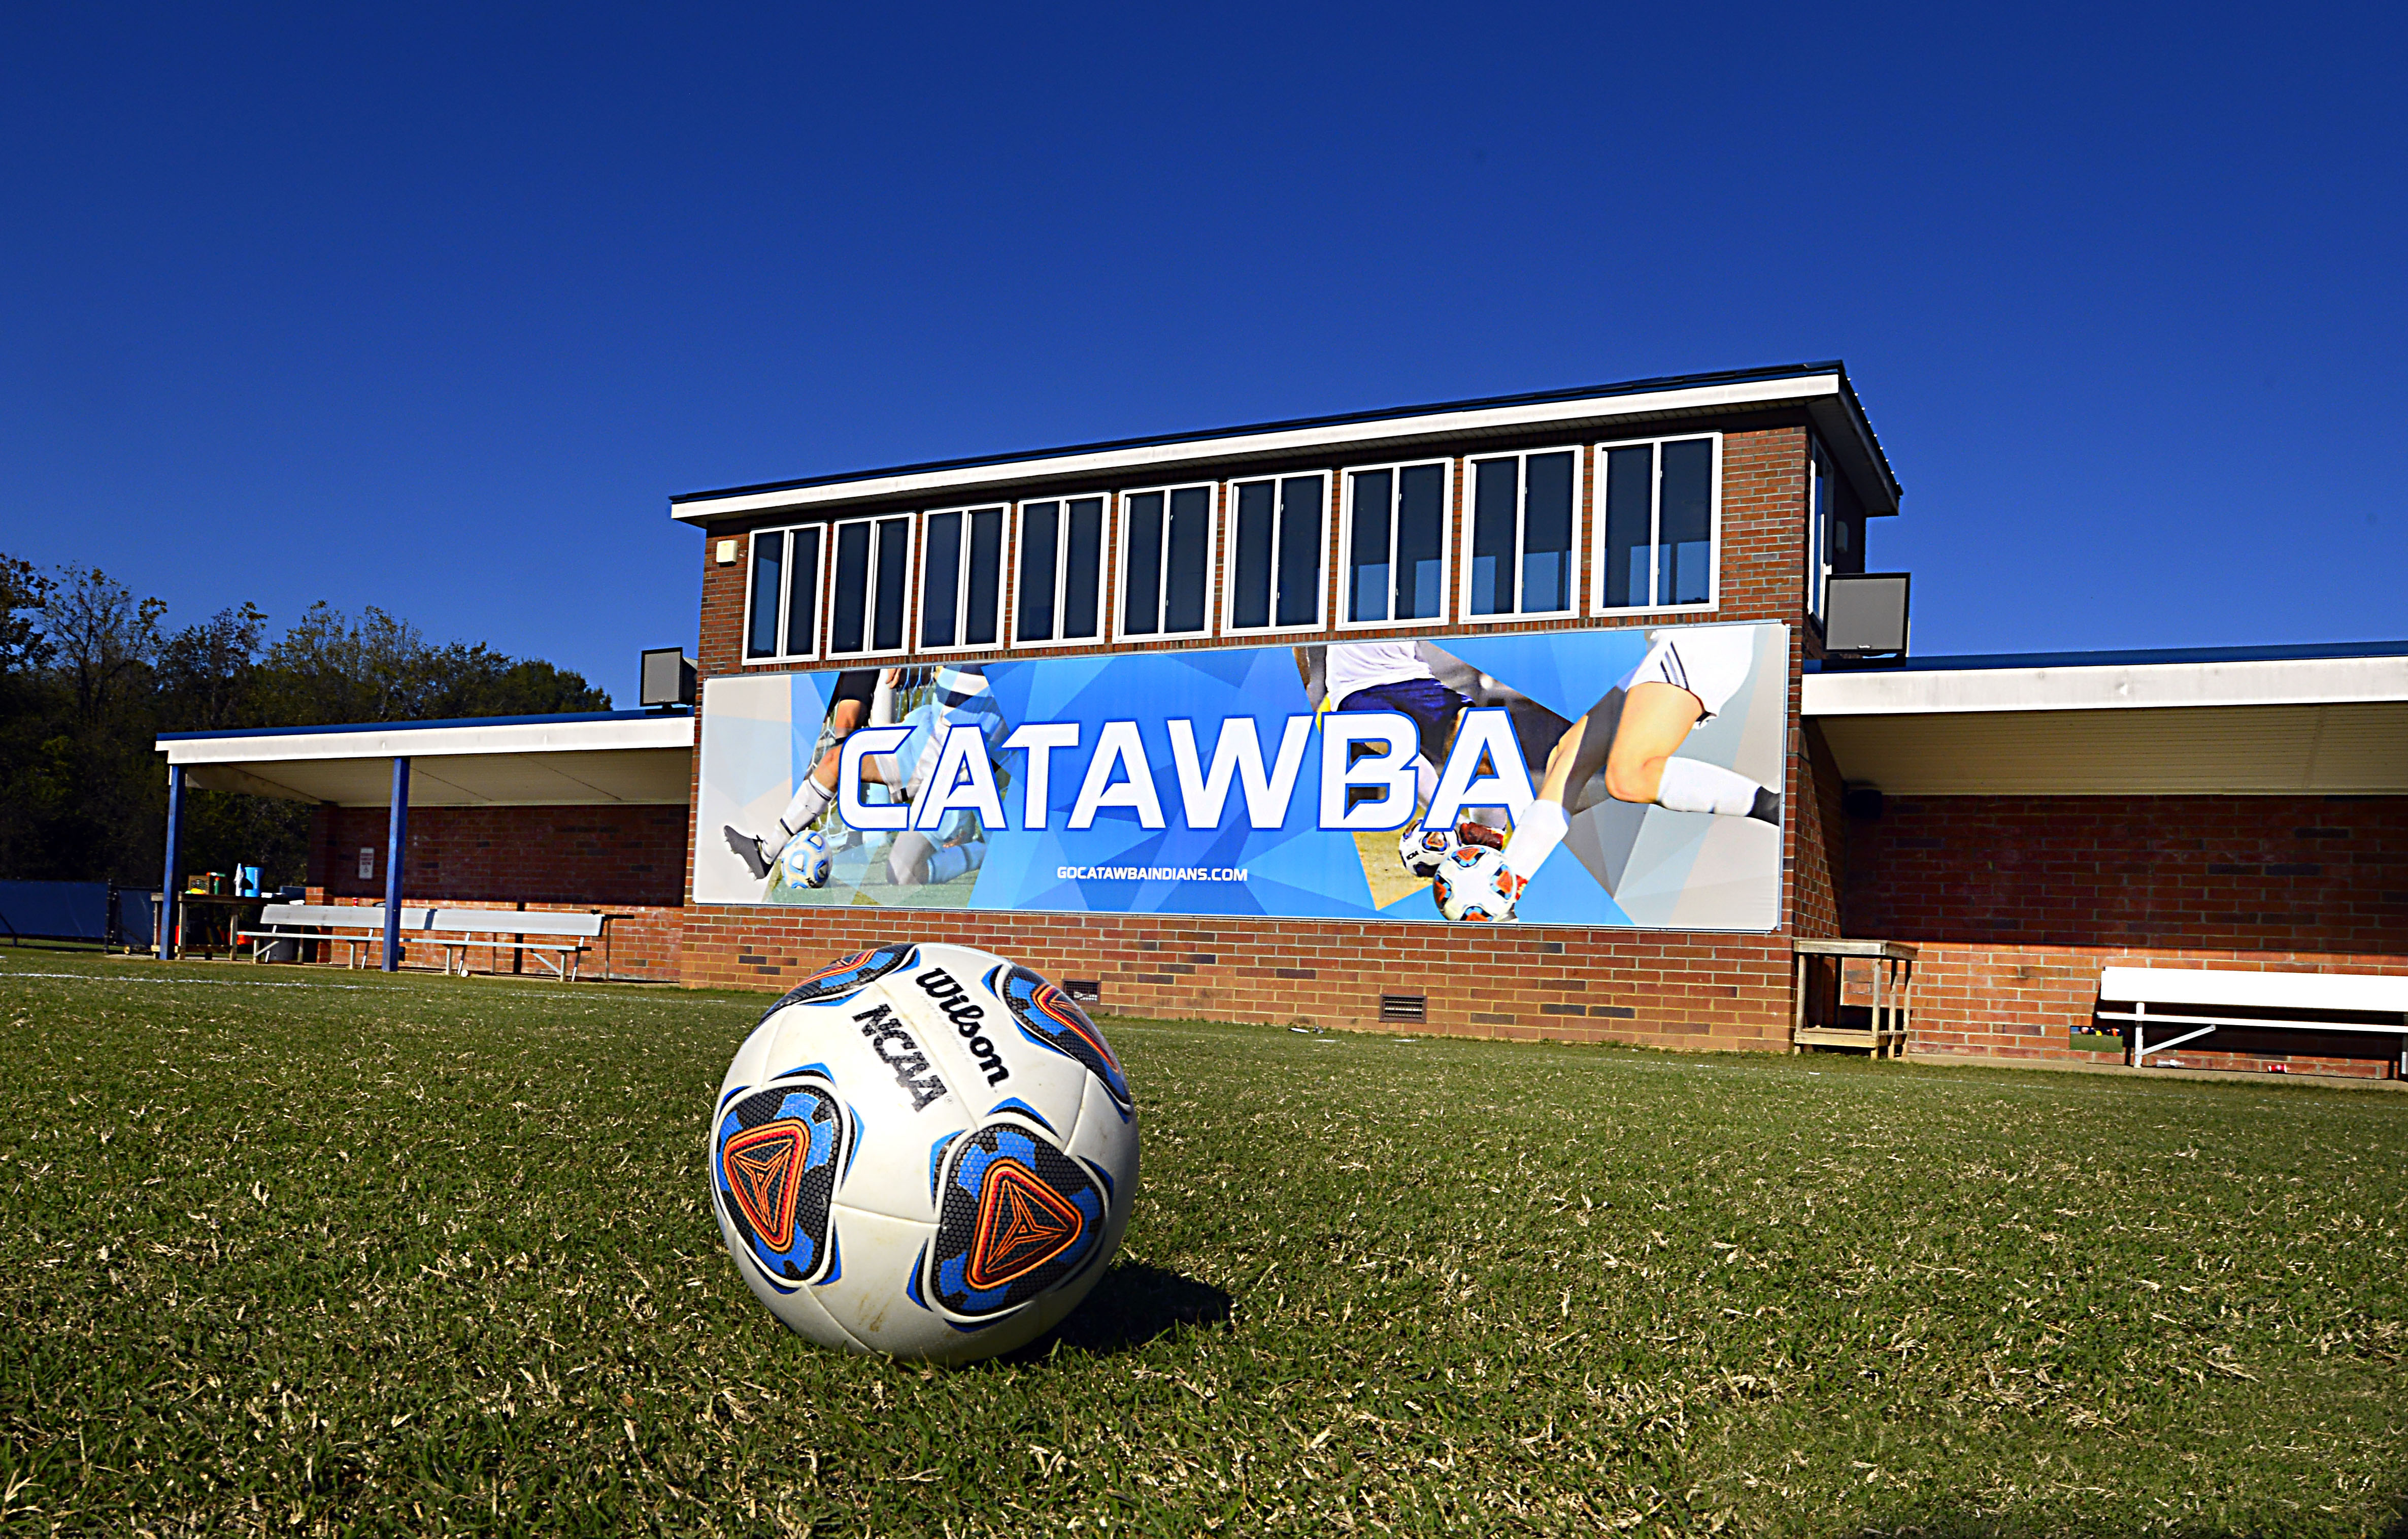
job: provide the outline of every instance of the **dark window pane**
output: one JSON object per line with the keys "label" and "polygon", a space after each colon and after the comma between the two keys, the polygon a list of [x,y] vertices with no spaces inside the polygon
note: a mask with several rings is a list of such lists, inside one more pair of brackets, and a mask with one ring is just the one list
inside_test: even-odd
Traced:
{"label": "dark window pane", "polygon": [[1211,539],[1211,488],[1200,487],[1178,489],[1170,494],[1170,528],[1166,577],[1165,630],[1169,631],[1199,631],[1205,628]]}
{"label": "dark window pane", "polygon": [[1147,493],[1129,497],[1126,508],[1126,569],[1125,575],[1125,612],[1121,629],[1126,635],[1153,635],[1160,630],[1161,549],[1164,521],[1164,494]]}
{"label": "dark window pane", "polygon": [[1274,483],[1265,481],[1237,485],[1230,623],[1234,628],[1256,628],[1269,624],[1274,510]]}
{"label": "dark window pane", "polygon": [[752,538],[750,635],[748,639],[748,654],[755,657],[776,654],[781,573],[785,538],[782,532],[756,533]]}
{"label": "dark window pane", "polygon": [[1523,540],[1523,583],[1522,608],[1525,612],[1558,611],[1570,608],[1574,492],[1574,453],[1561,453],[1530,456],[1526,461]]}
{"label": "dark window pane", "polygon": [[1390,531],[1392,472],[1383,470],[1356,473],[1350,478],[1351,503],[1346,619],[1358,622],[1380,621],[1389,618]]}
{"label": "dark window pane", "polygon": [[823,530],[817,526],[796,530],[792,537],[793,545],[786,628],[786,649],[789,654],[807,654],[812,651],[816,634],[817,606]]}
{"label": "dark window pane", "polygon": [[1277,622],[1281,626],[1311,626],[1318,621],[1322,577],[1324,482],[1320,476],[1288,477],[1281,482],[1282,511],[1279,534]]}
{"label": "dark window pane", "polygon": [[1653,447],[1639,446],[1608,451],[1605,479],[1606,525],[1604,588],[1605,608],[1644,607],[1651,603],[1652,499],[1655,476]]}
{"label": "dark window pane", "polygon": [[926,523],[922,606],[923,627],[922,647],[947,647],[955,643],[959,593],[963,515],[957,511],[932,515]]}
{"label": "dark window pane", "polygon": [[1070,502],[1068,552],[1064,565],[1063,639],[1095,638],[1098,633],[1098,604],[1104,507],[1103,498],[1082,498]]}
{"label": "dark window pane", "polygon": [[1001,580],[1003,509],[990,508],[970,512],[968,597],[962,640],[967,645],[992,646],[997,639]]}
{"label": "dark window pane", "polygon": [[1702,603],[1710,598],[1713,443],[1702,439],[1663,444],[1658,538],[1666,566],[1663,602],[1679,604]]}
{"label": "dark window pane", "polygon": [[908,587],[908,517],[880,520],[877,556],[876,598],[872,645],[879,650],[899,650],[904,644],[905,598]]}
{"label": "dark window pane", "polygon": [[1443,541],[1446,513],[1444,500],[1447,474],[1443,465],[1424,465],[1401,470],[1396,525],[1396,619],[1437,618],[1442,606]]}
{"label": "dark window pane", "polygon": [[1059,533],[1059,503],[1044,502],[1023,505],[1021,523],[1014,634],[1019,641],[1042,641],[1054,639],[1056,573]]}
{"label": "dark window pane", "polygon": [[1470,581],[1470,611],[1475,614],[1511,613],[1514,611],[1515,585],[1514,568],[1518,461],[1509,459],[1481,462],[1475,466],[1474,515]]}
{"label": "dark window pane", "polygon": [[865,628],[869,583],[871,526],[867,521],[839,525],[836,534],[835,567],[830,586],[831,630],[828,649],[833,654],[864,651]]}

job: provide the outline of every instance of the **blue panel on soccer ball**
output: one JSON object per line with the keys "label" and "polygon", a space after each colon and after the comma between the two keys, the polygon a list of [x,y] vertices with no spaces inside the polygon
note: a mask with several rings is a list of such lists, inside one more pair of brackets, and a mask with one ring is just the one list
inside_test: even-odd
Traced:
{"label": "blue panel on soccer ball", "polygon": [[908,965],[916,949],[909,946],[882,946],[840,956],[796,984],[764,1013],[763,1019],[788,1005],[827,1003],[848,997],[868,984]]}
{"label": "blue panel on soccer ball", "polygon": [[722,1111],[713,1141],[712,1176],[719,1207],[742,1242],[740,1249],[771,1285],[783,1290],[823,1279],[830,1272],[835,1253],[831,1225],[832,1201],[839,1167],[849,1151],[851,1130],[832,1089],[818,1075],[786,1077],[737,1098]]}
{"label": "blue panel on soccer ball", "polygon": [[1101,1031],[1068,995],[1029,969],[1014,967],[1005,971],[996,988],[1028,1039],[1081,1062],[1101,1082],[1125,1117],[1134,1107],[1122,1068]]}
{"label": "blue panel on soccer ball", "polygon": [[1011,1125],[991,1124],[965,1137],[952,1150],[941,1186],[937,1234],[925,1263],[925,1294],[944,1312],[971,1320],[997,1316],[1018,1308],[1075,1275],[1096,1257],[1104,1240],[1107,1200],[1086,1170],[1032,1133]]}

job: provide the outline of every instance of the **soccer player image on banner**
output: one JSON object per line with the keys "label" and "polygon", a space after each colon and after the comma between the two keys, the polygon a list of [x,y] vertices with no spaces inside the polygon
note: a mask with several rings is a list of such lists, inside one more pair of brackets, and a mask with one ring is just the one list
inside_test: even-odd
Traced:
{"label": "soccer player image on banner", "polygon": [[1756,648],[1756,634],[1742,627],[1691,627],[1656,633],[1641,661],[1570,726],[1551,750],[1535,804],[1506,843],[1496,885],[1510,916],[1512,905],[1570,829],[1570,818],[1606,798],[1688,813],[1753,819],[1779,827],[1783,816],[1780,794],[1729,769],[1674,755],[1694,728],[1718,715],[1751,675]]}
{"label": "soccer player image on banner", "polygon": [[1302,646],[1294,649],[1309,699],[1318,712],[1383,712],[1404,715],[1416,725],[1418,753],[1412,765],[1415,782],[1415,813],[1388,847],[1395,854],[1373,853],[1378,841],[1362,837],[1366,874],[1383,906],[1428,884],[1444,856],[1466,842],[1502,848],[1512,823],[1504,807],[1473,805],[1438,827],[1426,826],[1464,710],[1478,707],[1506,710],[1516,747],[1527,764],[1541,762],[1570,724],[1444,649],[1427,642],[1395,640]]}
{"label": "soccer player image on banner", "polygon": [[[864,727],[898,727],[909,734],[893,751],[861,755],[864,798],[887,804],[913,805],[938,762],[951,727],[974,726],[985,743],[992,771],[1006,780],[996,746],[1006,729],[981,667],[895,668],[841,671],[829,701],[810,770],[801,779],[770,832],[752,835],[730,824],[722,830],[726,842],[764,885],[769,900],[799,900],[798,890],[824,887],[837,855],[873,845],[884,847],[886,885],[907,890],[956,880],[979,869],[985,852],[985,831],[973,810],[950,809],[932,829],[910,828],[866,836],[833,815],[844,741]],[[817,857],[815,866],[794,858],[806,847]]]}
{"label": "soccer player image on banner", "polygon": [[[999,747],[1007,728],[982,667],[936,667],[930,683],[898,725],[910,733],[894,752],[863,755],[862,778],[886,789],[889,800],[916,806],[940,767],[947,740],[956,727],[976,728],[992,774],[999,784],[1009,781]],[[976,811],[965,807],[947,810],[933,829],[922,830],[915,816],[912,827],[896,833],[888,848],[887,873],[890,885],[907,889],[953,881],[979,870],[986,853],[986,832]],[[894,688],[905,683],[903,669],[888,669]]]}
{"label": "soccer player image on banner", "polygon": [[880,725],[875,714],[882,698],[891,712],[892,681],[897,669],[850,669],[839,673],[823,724],[819,753],[811,771],[804,776],[769,834],[744,833],[730,824],[722,829],[729,848],[744,860],[755,879],[776,885],[778,865],[795,841],[805,836],[822,818],[837,793],[838,749],[843,740],[862,725]]}

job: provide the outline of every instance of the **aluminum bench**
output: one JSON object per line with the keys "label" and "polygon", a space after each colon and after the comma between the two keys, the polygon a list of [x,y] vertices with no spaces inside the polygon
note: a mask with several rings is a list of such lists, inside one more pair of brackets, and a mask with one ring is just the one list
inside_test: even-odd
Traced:
{"label": "aluminum bench", "polygon": [[[2143,1068],[2149,1057],[2225,1029],[2364,1034],[2389,1038],[2389,1072],[2408,1079],[2408,976],[2283,971],[2107,966],[2101,971],[2097,1017],[2124,1025],[2128,1063]],[[2172,1034],[2152,1042],[2149,1031],[2159,1026]]]}

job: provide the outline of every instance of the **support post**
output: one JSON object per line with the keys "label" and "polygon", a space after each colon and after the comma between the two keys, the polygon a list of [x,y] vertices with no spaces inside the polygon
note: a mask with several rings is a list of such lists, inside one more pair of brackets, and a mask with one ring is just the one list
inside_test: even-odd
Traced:
{"label": "support post", "polygon": [[176,938],[173,918],[177,911],[184,770],[181,765],[168,765],[168,799],[165,841],[164,869],[161,899],[154,913],[157,959],[163,962],[173,959]]}
{"label": "support post", "polygon": [[403,887],[402,875],[406,848],[410,760],[405,756],[396,756],[393,762],[384,906],[382,971],[391,972],[399,971],[401,947],[400,929]]}

